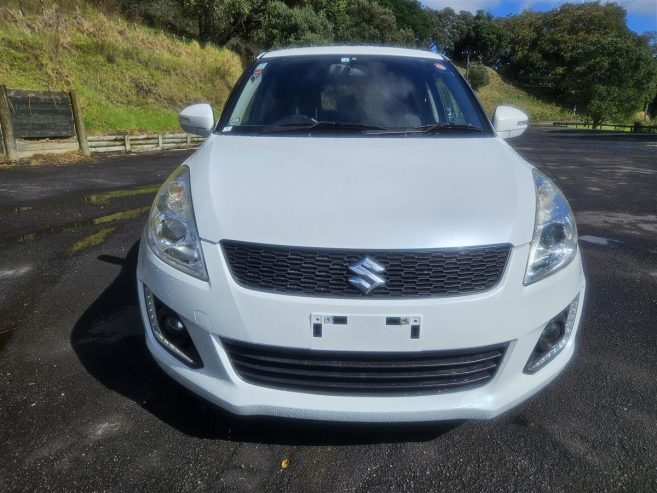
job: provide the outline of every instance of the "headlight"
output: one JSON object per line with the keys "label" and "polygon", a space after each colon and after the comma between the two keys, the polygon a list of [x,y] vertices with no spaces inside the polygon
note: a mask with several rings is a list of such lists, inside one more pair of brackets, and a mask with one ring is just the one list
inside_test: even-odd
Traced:
{"label": "headlight", "polygon": [[169,177],[156,196],[148,221],[148,244],[152,251],[162,260],[173,267],[204,281],[208,279],[193,209],[188,166],[180,166]]}
{"label": "headlight", "polygon": [[577,231],[573,215],[567,200],[553,182],[536,170],[533,171],[536,194],[536,214],[534,232],[524,282],[526,286],[550,275],[565,267],[575,256],[577,251]]}

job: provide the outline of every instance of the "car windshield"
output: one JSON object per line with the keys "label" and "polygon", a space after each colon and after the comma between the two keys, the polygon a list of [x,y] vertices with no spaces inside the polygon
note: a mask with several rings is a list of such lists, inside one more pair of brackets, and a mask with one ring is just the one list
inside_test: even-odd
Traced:
{"label": "car windshield", "polygon": [[255,63],[227,111],[227,116],[218,130],[224,133],[266,133],[272,135],[294,133],[309,135],[321,131],[333,131],[353,133],[357,135],[411,134],[477,135],[489,135],[476,101],[460,76],[450,64],[438,59],[380,56],[323,56],[314,58],[290,57],[263,59]]}

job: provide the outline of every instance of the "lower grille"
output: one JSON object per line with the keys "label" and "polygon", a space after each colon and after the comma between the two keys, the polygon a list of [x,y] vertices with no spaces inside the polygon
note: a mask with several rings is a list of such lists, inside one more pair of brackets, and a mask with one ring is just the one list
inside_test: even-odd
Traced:
{"label": "lower grille", "polygon": [[344,352],[290,349],[250,344],[223,339],[222,343],[236,372],[244,381],[261,386],[304,392],[330,394],[413,394],[424,393],[431,394],[470,389],[484,385],[493,378],[504,355],[507,345],[452,351],[431,351],[400,353]]}

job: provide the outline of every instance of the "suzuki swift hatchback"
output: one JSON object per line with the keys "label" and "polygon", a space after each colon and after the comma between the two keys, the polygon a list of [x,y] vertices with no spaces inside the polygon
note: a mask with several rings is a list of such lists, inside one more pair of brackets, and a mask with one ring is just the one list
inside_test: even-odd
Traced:
{"label": "suzuki swift hatchback", "polygon": [[208,105],[192,105],[179,114],[184,130],[208,137],[203,146],[171,175],[157,195],[140,245],[138,287],[148,346],[158,364],[178,382],[234,413],[352,421],[397,421],[491,418],[524,400],[553,380],[572,357],[585,289],[575,223],[569,205],[556,185],[516,154],[502,139],[523,133],[528,117],[512,107],[498,107],[491,124],[471,88],[444,56],[413,50],[363,47],[328,47],[281,50],[261,55],[237,83],[217,124]]}

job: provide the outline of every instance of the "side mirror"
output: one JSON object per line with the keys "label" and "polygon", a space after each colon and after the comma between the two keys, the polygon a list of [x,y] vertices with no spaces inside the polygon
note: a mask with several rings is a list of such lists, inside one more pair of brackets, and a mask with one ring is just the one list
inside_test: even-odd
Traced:
{"label": "side mirror", "polygon": [[195,135],[206,137],[211,133],[215,123],[213,111],[210,105],[205,103],[201,103],[185,107],[179,114],[179,121],[180,125],[185,132]]}
{"label": "side mirror", "polygon": [[527,129],[529,117],[523,112],[511,106],[498,106],[493,116],[493,126],[498,136],[503,139],[512,138],[520,135]]}

